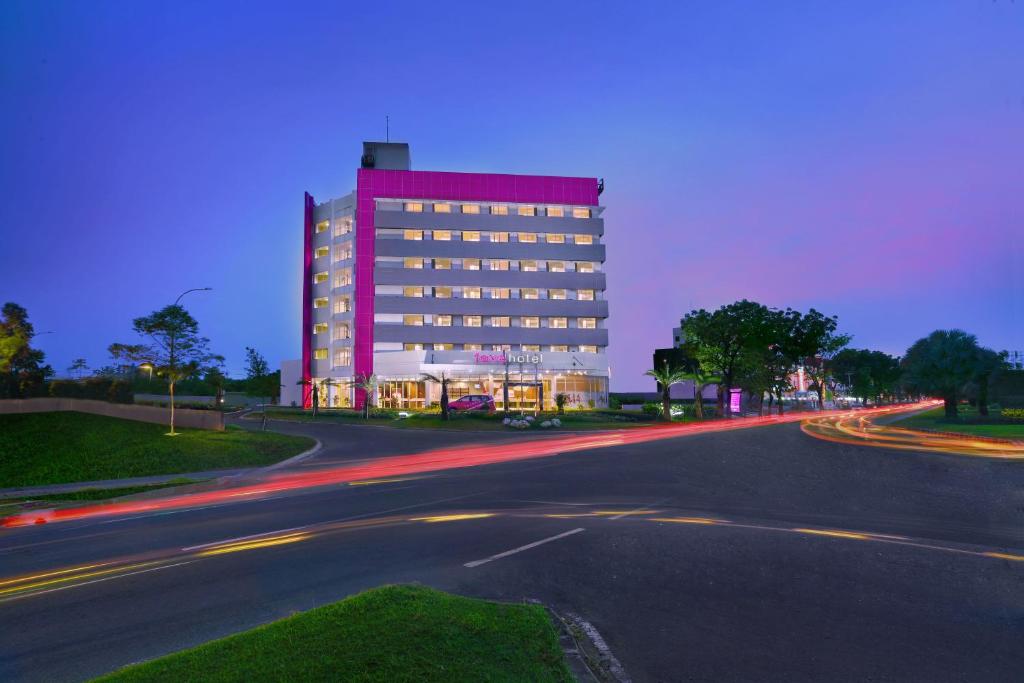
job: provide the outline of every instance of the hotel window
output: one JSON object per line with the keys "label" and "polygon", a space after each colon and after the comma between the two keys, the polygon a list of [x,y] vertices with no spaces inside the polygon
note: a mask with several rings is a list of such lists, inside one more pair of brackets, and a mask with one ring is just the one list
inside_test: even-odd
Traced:
{"label": "hotel window", "polygon": [[349,325],[345,323],[335,323],[333,339],[335,341],[349,339],[350,333]]}
{"label": "hotel window", "polygon": [[451,205],[448,203],[433,203],[433,211],[436,213],[451,213]]}
{"label": "hotel window", "polygon": [[567,328],[567,318],[563,317],[553,317],[549,319],[549,328],[563,329]]}
{"label": "hotel window", "polygon": [[489,263],[489,269],[493,271],[499,271],[497,270],[505,271],[509,270],[509,260],[491,260]]}
{"label": "hotel window", "polygon": [[335,246],[335,262],[352,258],[352,246],[351,242],[347,242],[344,244]]}
{"label": "hotel window", "polygon": [[447,270],[451,269],[451,260],[448,258],[434,258],[433,261],[433,269],[442,269]]}
{"label": "hotel window", "polygon": [[579,352],[584,353],[597,353],[599,348],[595,345],[579,345]]}
{"label": "hotel window", "polygon": [[577,319],[577,327],[581,329],[596,329],[596,319],[587,317],[587,318],[582,317]]}
{"label": "hotel window", "polygon": [[547,217],[564,217],[564,211],[562,207],[547,207]]}
{"label": "hotel window", "polygon": [[468,343],[463,345],[463,349],[466,351],[482,351],[483,349],[482,344],[476,343]]}
{"label": "hotel window", "polygon": [[536,216],[536,210],[534,206],[520,206],[516,209],[519,216]]}
{"label": "hotel window", "polygon": [[406,257],[404,260],[404,268],[411,269],[423,269],[423,259],[418,257]]}
{"label": "hotel window", "polygon": [[463,315],[463,326],[468,327],[481,327],[482,323],[482,317],[478,315]]}
{"label": "hotel window", "polygon": [[576,245],[588,245],[593,244],[593,235],[587,234],[576,234],[574,237],[574,241]]}
{"label": "hotel window", "polygon": [[435,326],[448,327],[452,326],[452,316],[447,314],[435,314],[433,317],[433,325]]}
{"label": "hotel window", "polygon": [[510,316],[491,316],[491,327],[510,327]]}
{"label": "hotel window", "polygon": [[424,350],[424,345],[421,343],[404,343],[403,346],[403,350],[408,351],[420,351]]}
{"label": "hotel window", "polygon": [[315,251],[315,258],[320,258],[328,256],[330,250],[328,246],[318,247]]}
{"label": "hotel window", "polygon": [[419,286],[408,286],[403,288],[403,295],[408,298],[419,298],[424,296],[423,287]]}
{"label": "hotel window", "polygon": [[493,215],[508,215],[508,207],[505,205],[492,205],[490,208],[490,213]]}
{"label": "hotel window", "polygon": [[333,365],[336,367],[347,367],[351,365],[352,361],[352,349],[347,347],[345,348],[337,349],[334,354],[334,358]]}
{"label": "hotel window", "polygon": [[335,271],[334,287],[342,287],[352,285],[352,268],[343,268]]}
{"label": "hotel window", "polygon": [[595,294],[594,290],[590,289],[582,289],[577,291],[577,300],[586,301],[593,301],[595,298]]}
{"label": "hotel window", "polygon": [[520,299],[539,299],[539,291],[535,288],[522,288],[520,291]]}
{"label": "hotel window", "polygon": [[451,241],[451,230],[432,230],[432,239],[436,241]]}
{"label": "hotel window", "polygon": [[329,221],[322,221],[317,223],[315,229],[316,233],[320,233],[324,232],[328,229],[329,225]]}
{"label": "hotel window", "polygon": [[434,287],[434,298],[452,298],[452,289],[449,285],[445,287]]}
{"label": "hotel window", "polygon": [[563,244],[565,241],[565,235],[558,233],[551,233],[546,235],[546,242],[550,244]]}
{"label": "hotel window", "polygon": [[470,299],[481,299],[481,287],[463,287],[463,298]]}
{"label": "hotel window", "polygon": [[419,241],[423,239],[423,230],[405,229],[403,235],[405,240]]}
{"label": "hotel window", "polygon": [[540,352],[540,346],[531,344],[523,344],[521,347],[522,351],[527,352]]}
{"label": "hotel window", "polygon": [[480,270],[481,266],[481,260],[477,258],[464,258],[463,261],[463,269],[468,270]]}
{"label": "hotel window", "polygon": [[476,242],[480,242],[480,231],[462,231],[462,241]]}
{"label": "hotel window", "polygon": [[537,265],[536,261],[520,261],[520,270],[526,272],[537,272]]}
{"label": "hotel window", "polygon": [[433,350],[438,351],[449,351],[454,350],[454,343],[433,343]]}
{"label": "hotel window", "polygon": [[420,202],[406,202],[404,206],[406,212],[423,212],[423,204]]}
{"label": "hotel window", "polygon": [[347,234],[352,231],[352,218],[346,218],[340,220],[336,219],[335,224],[335,237],[339,237]]}
{"label": "hotel window", "polygon": [[509,240],[509,232],[493,232],[489,234],[489,238],[490,242],[496,242],[507,243]]}
{"label": "hotel window", "polygon": [[510,288],[492,288],[491,291],[491,299],[510,299]]}
{"label": "hotel window", "polygon": [[576,267],[576,272],[583,273],[594,273],[594,264],[591,262],[577,262]]}
{"label": "hotel window", "polygon": [[591,218],[591,210],[588,208],[574,207],[572,211],[572,216],[575,218]]}
{"label": "hotel window", "polygon": [[564,262],[560,261],[548,261],[548,272],[565,272],[565,266]]}
{"label": "hotel window", "polygon": [[518,241],[521,243],[537,243],[537,237],[536,233],[527,233],[520,232],[518,235]]}
{"label": "hotel window", "polygon": [[403,325],[408,326],[423,326],[423,315],[419,314],[408,314],[403,316]]}
{"label": "hotel window", "polygon": [[327,332],[328,328],[328,323],[316,323],[313,327],[313,334],[319,334]]}
{"label": "hotel window", "polygon": [[351,311],[351,299],[347,296],[335,298],[334,313],[346,313]]}
{"label": "hotel window", "polygon": [[539,317],[535,316],[521,316],[521,327],[526,328],[539,328],[540,324]]}
{"label": "hotel window", "polygon": [[564,300],[568,297],[565,289],[550,289],[549,292],[548,298],[554,300]]}
{"label": "hotel window", "polygon": [[568,345],[553,345],[548,348],[552,352],[559,352],[563,353],[568,352]]}
{"label": "hotel window", "polygon": [[329,276],[328,272],[319,272],[315,274],[313,279],[316,284],[322,283],[327,281]]}
{"label": "hotel window", "polygon": [[328,357],[328,348],[318,348],[314,349],[313,356],[315,360],[326,360]]}
{"label": "hotel window", "polygon": [[315,298],[313,304],[315,308],[322,308],[328,305],[329,301],[327,297]]}
{"label": "hotel window", "polygon": [[461,212],[465,214],[480,214],[480,206],[476,204],[463,204],[461,208]]}
{"label": "hotel window", "polygon": [[490,346],[490,350],[497,351],[511,351],[511,344],[494,344]]}

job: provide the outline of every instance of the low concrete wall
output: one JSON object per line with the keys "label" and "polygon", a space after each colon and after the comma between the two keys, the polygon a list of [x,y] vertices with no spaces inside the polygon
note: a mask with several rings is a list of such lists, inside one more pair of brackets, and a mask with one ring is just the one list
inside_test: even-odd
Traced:
{"label": "low concrete wall", "polygon": [[[28,413],[70,411],[95,414],[124,419],[161,424],[167,424],[169,420],[169,408],[111,403],[93,400],[62,398],[44,398],[0,400],[0,414]],[[223,431],[224,426],[223,414],[218,411],[191,410],[178,408],[175,412],[175,426]]]}

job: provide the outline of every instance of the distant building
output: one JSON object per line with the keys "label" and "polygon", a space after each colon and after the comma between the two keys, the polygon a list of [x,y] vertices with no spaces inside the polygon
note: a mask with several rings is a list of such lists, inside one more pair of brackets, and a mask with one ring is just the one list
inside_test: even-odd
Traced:
{"label": "distant building", "polygon": [[1006,362],[1009,369],[1016,370],[1024,370],[1024,352],[1018,351],[1009,351],[1007,357]]}
{"label": "distant building", "polygon": [[[682,349],[684,338],[681,327],[673,328],[673,346],[669,348],[655,349],[652,360],[652,367],[661,369],[668,362],[669,367],[679,367],[685,364],[685,355]],[[695,383],[689,379],[674,385],[670,389],[670,398],[682,400],[695,399]],[[717,399],[717,385],[709,385],[704,388],[702,396],[706,399]],[[656,390],[660,396],[661,388],[660,383],[655,382]]]}

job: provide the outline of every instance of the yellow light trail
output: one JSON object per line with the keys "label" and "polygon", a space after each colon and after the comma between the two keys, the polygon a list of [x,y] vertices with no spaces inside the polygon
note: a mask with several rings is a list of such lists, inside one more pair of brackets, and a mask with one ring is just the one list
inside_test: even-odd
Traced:
{"label": "yellow light trail", "polygon": [[985,552],[984,555],[988,557],[1003,559],[1014,561],[1019,561],[1024,562],[1024,556],[1018,555],[1009,554],[997,552]]}
{"label": "yellow light trail", "polygon": [[650,521],[661,522],[687,524],[710,525],[723,524],[729,524],[729,521],[709,518],[691,517],[674,517],[672,518],[651,518]]}
{"label": "yellow light trail", "polygon": [[88,570],[103,566],[109,565],[111,563],[100,563],[96,564],[86,565],[66,569],[53,571],[37,574],[24,576],[0,581],[0,586],[4,586],[17,583],[23,583],[29,581],[36,580],[53,576]]}
{"label": "yellow light trail", "polygon": [[850,539],[859,540],[873,540],[871,536],[866,534],[861,533],[832,530],[828,530],[804,528],[794,528],[791,530],[800,533],[825,536]]}
{"label": "yellow light trail", "polygon": [[458,514],[431,516],[411,518],[409,521],[421,521],[427,523],[437,523],[487,518],[495,516],[494,513],[474,513],[470,514]]}
{"label": "yellow light trail", "polygon": [[281,545],[302,541],[313,536],[309,533],[297,533],[284,536],[230,544],[209,549],[198,553],[198,556],[212,556],[248,550]]}
{"label": "yellow light trail", "polygon": [[158,562],[145,562],[143,563],[120,566],[104,570],[74,574],[28,584],[18,585],[0,590],[0,595],[5,595],[13,593],[29,591],[48,586],[75,581],[82,579],[113,574],[123,571],[149,566],[156,564]]}

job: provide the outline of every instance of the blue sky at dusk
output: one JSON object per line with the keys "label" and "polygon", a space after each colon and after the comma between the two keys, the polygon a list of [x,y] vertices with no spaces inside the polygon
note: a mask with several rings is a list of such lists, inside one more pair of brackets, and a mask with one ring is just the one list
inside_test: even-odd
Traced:
{"label": "blue sky at dusk", "polygon": [[38,331],[55,331],[36,340],[59,373],[78,355],[99,367],[112,341],[134,341],[130,320],[165,305],[189,287],[214,287],[184,300],[233,372],[241,372],[245,345],[257,346],[274,365],[299,355],[303,190],[322,201],[353,190],[361,140],[383,138],[385,114],[390,115],[392,139],[410,142],[415,169],[600,176],[604,178],[612,390],[654,390],[644,377],[653,347],[669,345],[672,326],[692,307],[716,307],[740,298],[837,314],[856,345],[898,353],[936,327],[963,327],[996,349],[1024,347],[1024,2],[984,0],[937,2],[406,3],[8,2],[0,5],[0,296],[27,307]]}

